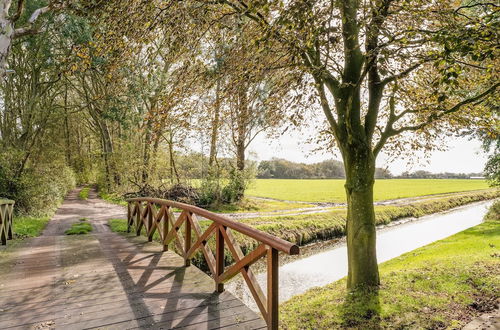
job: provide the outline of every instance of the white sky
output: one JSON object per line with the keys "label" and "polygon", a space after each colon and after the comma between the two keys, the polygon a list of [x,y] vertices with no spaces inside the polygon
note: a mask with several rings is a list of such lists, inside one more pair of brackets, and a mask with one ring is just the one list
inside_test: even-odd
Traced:
{"label": "white sky", "polygon": [[[420,159],[419,163],[408,166],[408,159],[402,159],[389,163],[388,157],[382,154],[377,158],[377,167],[388,168],[392,174],[398,175],[407,170],[412,171],[423,169],[435,173],[448,172],[461,173],[482,172],[487,158],[481,147],[481,143],[477,140],[470,140],[467,138],[454,138],[448,140],[448,150],[443,152],[434,152],[429,158],[425,158],[423,153],[416,152],[414,158]],[[303,143],[304,138],[304,134],[299,132],[287,132],[283,137],[270,139],[263,134],[257,137],[252,143],[249,148],[249,158],[260,161],[264,160],[268,160],[274,157],[281,158],[296,162],[309,163],[313,163],[332,158],[340,160],[340,156],[321,152],[311,153],[315,146],[309,144]]]}

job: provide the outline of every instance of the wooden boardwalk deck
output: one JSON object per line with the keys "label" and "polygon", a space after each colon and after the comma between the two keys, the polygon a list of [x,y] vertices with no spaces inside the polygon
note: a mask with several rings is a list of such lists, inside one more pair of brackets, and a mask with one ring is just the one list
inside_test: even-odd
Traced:
{"label": "wooden boardwalk deck", "polygon": [[[0,261],[0,329],[87,329],[91,328],[110,329],[167,329],[176,328],[199,329],[233,328],[240,329],[258,329],[267,327],[264,320],[228,292],[215,293],[213,280],[194,266],[184,267],[184,259],[171,252],[161,252],[161,246],[154,243],[147,243],[144,238],[128,239],[109,231],[105,223],[108,218],[125,217],[123,208],[101,203],[96,200],[79,201],[74,191],[50,223],[42,236],[34,239],[26,246],[18,251],[15,257]],[[94,234],[83,236],[64,236],[64,230],[81,217],[87,217],[94,227]]]}

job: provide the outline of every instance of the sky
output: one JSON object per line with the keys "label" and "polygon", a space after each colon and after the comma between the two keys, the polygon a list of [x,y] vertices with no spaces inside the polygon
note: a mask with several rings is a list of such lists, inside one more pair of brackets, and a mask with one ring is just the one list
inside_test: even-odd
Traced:
{"label": "sky", "polygon": [[[392,161],[384,154],[379,155],[377,162],[377,167],[388,168],[392,174],[398,175],[405,171],[426,170],[435,173],[447,172],[462,173],[473,173],[482,172],[487,159],[486,155],[481,148],[481,143],[477,140],[470,140],[467,138],[450,138],[446,143],[449,150],[445,151],[432,153],[429,158],[425,158],[423,153],[416,152],[417,159],[421,159],[419,163],[408,166],[408,159],[399,159],[396,161]],[[257,137],[249,147],[249,158],[257,161],[268,160],[274,157],[281,158],[296,162],[307,163],[313,163],[333,158],[339,160],[341,155],[335,155],[319,152],[311,153],[315,146],[302,143],[304,133],[298,132],[287,132],[287,134],[278,138],[268,138],[264,134]]]}

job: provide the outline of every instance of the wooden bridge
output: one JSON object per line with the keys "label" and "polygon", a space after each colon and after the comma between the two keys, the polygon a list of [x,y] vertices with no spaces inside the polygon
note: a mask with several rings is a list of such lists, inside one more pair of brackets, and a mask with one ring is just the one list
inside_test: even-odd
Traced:
{"label": "wooden bridge", "polygon": [[[193,206],[164,200],[146,198],[130,199],[126,215],[123,208],[91,198],[87,201],[78,200],[77,192],[73,192],[51,220],[43,235],[34,239],[12,257],[0,261],[0,329],[123,329],[136,328],[167,329],[176,328],[199,329],[233,328],[242,329],[276,329],[278,325],[278,253],[298,254],[299,250],[297,246],[224,217]],[[237,274],[242,274],[260,309],[260,315],[251,310],[229,292],[224,291],[224,283]],[[139,236],[124,237],[110,231],[106,222],[111,218],[123,218],[128,217],[128,228],[135,231]],[[91,235],[67,236],[63,231],[85,216],[95,229]],[[260,287],[250,266],[264,257],[267,267],[267,295]],[[211,277],[189,263],[198,252],[202,254]],[[251,238],[256,247],[245,255],[236,240],[241,237]],[[154,235],[158,235],[161,245],[152,241]],[[146,232],[148,240],[139,234]],[[225,260],[233,262],[226,267]]]}

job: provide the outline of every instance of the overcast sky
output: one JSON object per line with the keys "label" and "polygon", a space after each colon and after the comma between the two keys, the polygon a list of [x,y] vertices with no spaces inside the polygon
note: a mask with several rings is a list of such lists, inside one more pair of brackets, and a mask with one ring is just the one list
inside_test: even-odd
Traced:
{"label": "overcast sky", "polygon": [[[416,153],[417,158],[421,160],[419,164],[414,164],[411,168],[407,164],[409,159],[403,159],[391,162],[389,162],[388,157],[382,154],[378,157],[377,164],[378,167],[388,168],[393,174],[398,175],[407,170],[413,171],[421,169],[436,173],[445,172],[465,173],[478,172],[482,172],[486,161],[486,156],[481,147],[481,143],[476,140],[471,141],[466,138],[457,138],[448,140],[448,151],[440,152],[434,152],[427,160],[422,153]],[[338,156],[318,152],[311,154],[314,146],[302,143],[304,133],[294,132],[287,132],[286,135],[276,139],[270,139],[263,135],[258,136],[252,143],[249,148],[250,152],[249,158],[260,161],[264,160],[268,160],[274,157],[281,158],[296,162],[311,163],[333,158],[340,160]]]}

